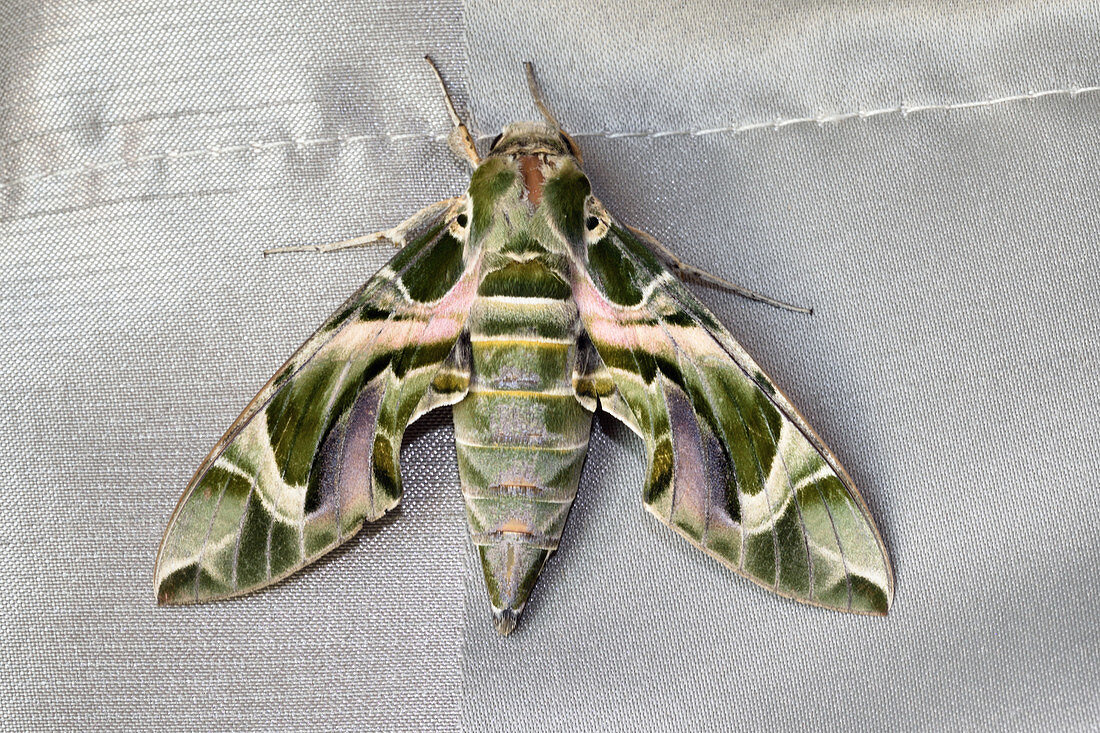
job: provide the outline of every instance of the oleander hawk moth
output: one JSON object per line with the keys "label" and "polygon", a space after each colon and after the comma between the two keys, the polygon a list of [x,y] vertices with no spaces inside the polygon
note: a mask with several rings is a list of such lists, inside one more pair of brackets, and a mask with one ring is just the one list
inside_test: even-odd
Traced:
{"label": "oleander hawk moth", "polygon": [[884,615],[892,602],[893,580],[888,556],[867,507],[840,464],[773,382],[669,268],[659,244],[616,219],[593,195],[575,144],[535,97],[548,122],[507,125],[482,161],[448,100],[457,138],[475,166],[466,194],[431,205],[394,229],[329,248],[390,239],[402,249],[339,308],[264,386],[203,461],[173,513],[158,553],[154,586],[160,603],[202,602],[245,594],[276,582],[338,546],[397,505],[402,495],[399,455],[404,429],[432,408],[452,405],[460,482],[473,546],[479,554],[495,626],[505,635],[513,629],[544,564],[557,547],[578,486],[594,413],[599,408],[626,424],[644,443],[647,469],[641,495],[646,509],[697,547],[745,577],[783,596],[842,611]]}

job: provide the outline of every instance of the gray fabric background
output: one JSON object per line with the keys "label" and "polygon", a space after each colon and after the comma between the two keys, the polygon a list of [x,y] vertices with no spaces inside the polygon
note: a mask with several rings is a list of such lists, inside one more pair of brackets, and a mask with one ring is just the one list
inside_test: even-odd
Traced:
{"label": "gray fabric background", "polygon": [[[27,3],[0,8],[0,376],[0,482],[0,728],[549,730],[582,726],[612,729],[1088,729],[1100,726],[1096,516],[1098,387],[1097,135],[1100,124],[1100,15],[1091,3],[789,3],[778,5],[636,0],[612,3],[444,1],[402,5],[303,2]],[[264,246],[334,240],[391,225],[422,205],[462,190],[468,175],[442,142],[448,120],[421,56],[432,52],[479,135],[533,115],[519,63],[530,57],[563,124],[576,133],[598,196],[623,219],[652,232],[691,262],[771,294],[816,306],[812,319],[786,314],[701,287],[698,292],[800,407],[854,475],[883,531],[897,571],[896,605],[887,619],[850,618],[778,599],[718,567],[641,511],[642,445],[613,420],[598,419],[580,493],[560,551],[547,568],[516,634],[501,640],[489,624],[480,571],[470,556],[446,410],[413,428],[403,451],[407,495],[401,511],[293,580],[248,599],[178,610],[152,606],[152,560],[167,517],[196,464],[262,382],[344,297],[391,255],[384,251],[260,258]]]}

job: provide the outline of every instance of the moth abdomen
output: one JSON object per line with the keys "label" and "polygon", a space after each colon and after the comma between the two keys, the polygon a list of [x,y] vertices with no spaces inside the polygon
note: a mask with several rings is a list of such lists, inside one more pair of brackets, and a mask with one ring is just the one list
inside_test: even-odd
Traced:
{"label": "moth abdomen", "polygon": [[535,256],[517,261],[518,252],[494,262],[500,265],[483,276],[468,322],[472,377],[467,395],[454,409],[459,472],[473,544],[478,548],[498,631],[510,633],[547,558],[557,547],[576,492],[588,444],[591,414],[578,400],[571,381],[577,356],[577,312],[565,279],[532,248]]}

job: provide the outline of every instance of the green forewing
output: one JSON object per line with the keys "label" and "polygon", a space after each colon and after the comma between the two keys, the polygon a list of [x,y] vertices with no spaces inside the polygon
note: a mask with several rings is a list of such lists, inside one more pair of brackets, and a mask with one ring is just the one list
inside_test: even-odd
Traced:
{"label": "green forewing", "polygon": [[161,603],[188,603],[247,593],[288,575],[354,535],[362,525],[394,507],[402,497],[398,458],[405,426],[431,408],[461,400],[469,384],[468,353],[455,346],[476,288],[476,268],[465,263],[464,230],[453,222],[462,207],[461,201],[408,233],[406,247],[354,295],[290,359],[244,410],[200,467],[180,501],[166,531],[157,560],[155,586]]}
{"label": "green forewing", "polygon": [[695,297],[665,270],[653,253],[628,231],[612,223],[603,237],[590,245],[587,265],[575,278],[574,293],[584,327],[598,355],[582,375],[583,382],[608,410],[628,424],[645,442],[649,461],[643,499],[648,509],[687,539],[738,572],[784,596],[840,610],[884,615],[893,599],[893,580],[887,556],[869,513],[845,472],[783,395]]}

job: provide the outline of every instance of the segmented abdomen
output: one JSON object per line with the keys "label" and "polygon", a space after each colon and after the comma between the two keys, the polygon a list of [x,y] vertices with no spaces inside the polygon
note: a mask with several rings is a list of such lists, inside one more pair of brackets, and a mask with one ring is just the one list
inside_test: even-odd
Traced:
{"label": "segmented abdomen", "polygon": [[472,375],[468,396],[454,408],[459,473],[473,542],[479,550],[491,599],[497,611],[509,609],[520,611],[545,559],[557,547],[571,505],[575,497],[589,437],[592,416],[578,401],[572,386],[579,314],[571,298],[479,296],[467,321],[471,345]]}

